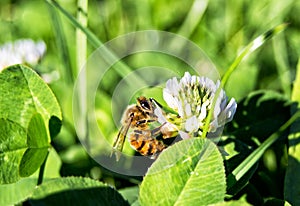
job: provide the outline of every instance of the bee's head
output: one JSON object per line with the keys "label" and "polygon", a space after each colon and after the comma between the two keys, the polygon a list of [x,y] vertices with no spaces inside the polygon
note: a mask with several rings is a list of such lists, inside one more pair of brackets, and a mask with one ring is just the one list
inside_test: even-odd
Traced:
{"label": "bee's head", "polygon": [[141,96],[137,98],[137,102],[138,106],[146,112],[148,112],[152,111],[152,107],[151,103],[146,97],[142,96]]}

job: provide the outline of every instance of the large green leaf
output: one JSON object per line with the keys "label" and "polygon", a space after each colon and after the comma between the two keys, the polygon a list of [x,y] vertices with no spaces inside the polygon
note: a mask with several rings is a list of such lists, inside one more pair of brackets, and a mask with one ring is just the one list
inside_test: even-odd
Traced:
{"label": "large green leaf", "polygon": [[35,172],[38,169],[45,159],[47,157],[49,144],[47,140],[47,133],[42,116],[38,113],[38,114],[33,115],[30,122],[28,127],[27,140],[27,146],[28,148],[23,156],[23,157],[20,164],[20,176],[25,177],[29,176]]}
{"label": "large green leaf", "polygon": [[3,70],[0,74],[0,122],[0,165],[1,169],[0,174],[0,184],[6,184],[16,182],[21,176],[25,177],[34,173],[44,161],[47,155],[48,149],[50,146],[51,137],[58,133],[60,126],[61,112],[57,101],[47,84],[31,69],[22,65],[14,65]]}
{"label": "large green leaf", "polygon": [[33,192],[33,191],[36,186],[37,179],[35,178],[24,178],[19,181],[15,183],[10,184],[0,185],[0,205],[16,205],[27,199]]}
{"label": "large green leaf", "polygon": [[49,154],[47,158],[47,162],[46,163],[44,177],[47,178],[55,178],[60,177],[60,171],[62,163],[62,162],[59,156],[53,147],[52,149],[51,147]]}
{"label": "large green leaf", "polygon": [[65,178],[59,178],[51,180],[45,182],[36,189],[31,197],[30,202],[33,205],[103,205],[107,206],[112,205],[130,205],[122,197],[119,193],[112,188],[102,183],[88,178],[74,177],[69,177]]}
{"label": "large green leaf", "polygon": [[178,142],[164,151],[149,169],[140,187],[140,199],[141,205],[206,205],[219,202],[224,200],[226,187],[225,174],[222,157],[215,144],[206,139],[194,138]]}
{"label": "large green leaf", "polygon": [[55,116],[61,119],[61,113],[60,108],[56,99],[54,95],[50,89],[44,81],[31,69],[23,65],[14,65],[3,70],[0,74],[0,95],[1,99],[0,110],[0,117],[8,119],[21,125],[22,127],[27,128],[33,114],[40,113],[45,120],[47,129],[48,129],[48,122],[51,116]]}

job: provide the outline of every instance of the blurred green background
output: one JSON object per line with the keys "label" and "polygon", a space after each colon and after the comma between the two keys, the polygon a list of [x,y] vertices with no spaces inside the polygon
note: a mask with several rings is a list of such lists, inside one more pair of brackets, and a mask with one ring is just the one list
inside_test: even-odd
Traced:
{"label": "blurred green background", "polygon": [[[224,73],[244,46],[251,42],[254,38],[271,28],[284,22],[289,23],[287,29],[248,57],[231,76],[225,89],[228,96],[233,97],[238,101],[252,91],[260,89],[269,89],[278,91],[289,97],[295,74],[297,62],[300,55],[300,0],[287,0],[283,1],[271,0],[252,1],[248,0],[213,0],[209,1],[199,0],[174,1],[162,0],[104,0],[100,1],[89,0],[86,14],[88,19],[88,28],[104,43],[120,35],[139,30],[153,29],[172,32],[184,36],[197,44],[208,56],[216,66],[220,74]],[[37,0],[0,0],[0,45],[12,41],[23,38],[30,38],[36,41],[43,40],[47,46],[47,52],[39,64],[33,67],[41,74],[50,74],[54,71],[58,72],[60,78],[49,83],[62,108],[64,120],[61,132],[53,143],[63,162],[61,170],[61,176],[74,175],[88,176],[121,187],[137,183],[139,178],[120,177],[111,173],[94,162],[86,153],[79,142],[74,128],[72,114],[72,92],[78,69],[76,52],[78,52],[76,41],[76,29],[65,16],[60,13],[45,1]],[[101,94],[101,106],[96,110],[99,121],[110,140],[116,134],[117,128],[112,122],[110,102],[112,93],[121,76],[112,72],[103,84]],[[76,17],[78,12],[76,0],[62,0],[57,2],[72,15]],[[147,57],[140,57],[130,58],[130,66],[137,67],[152,61],[151,54]],[[91,44],[87,43],[87,53],[86,58],[96,49]],[[273,158],[266,160],[270,165]],[[271,151],[269,157],[275,156]]]}

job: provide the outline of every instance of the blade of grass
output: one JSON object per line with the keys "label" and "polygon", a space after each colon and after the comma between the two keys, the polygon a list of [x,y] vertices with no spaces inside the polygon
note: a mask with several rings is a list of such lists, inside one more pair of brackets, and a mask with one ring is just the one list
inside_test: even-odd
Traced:
{"label": "blade of grass", "polygon": [[[87,27],[85,27],[78,22],[74,17],[59,5],[56,1],[52,0],[45,0],[46,2],[61,12],[74,26],[82,31],[87,36],[87,40],[91,43],[94,48],[98,48],[104,44],[97,38],[95,34],[90,31]],[[124,77],[131,73],[131,69],[124,63],[121,60],[120,62],[117,56],[104,46],[102,49],[106,59],[110,62],[116,62],[115,66],[113,67],[118,74],[122,77]],[[129,81],[134,82],[138,85],[144,85],[142,80],[143,79],[136,76],[132,79]]]}
{"label": "blade of grass", "polygon": [[[300,137],[300,119],[292,124],[290,130],[290,134],[288,137],[288,145],[289,143],[288,152],[288,164],[285,177],[284,186],[284,199],[293,205],[300,205],[300,195],[299,197],[300,189],[299,187],[300,183],[300,179],[299,175],[300,169],[300,145],[299,141]],[[300,111],[300,57],[298,61],[296,78],[294,84],[292,94],[292,100],[298,103],[296,110]]]}
{"label": "blade of grass", "polygon": [[[185,38],[189,38],[197,27],[203,15],[206,10],[208,4],[208,0],[194,0],[194,2],[189,11],[183,23],[179,29],[177,33],[178,34],[184,36]],[[171,41],[170,45],[172,45],[169,47],[175,50],[182,50],[182,49],[185,45],[184,46],[184,42],[178,42],[177,39],[175,39]]]}
{"label": "blade of grass", "polygon": [[148,0],[138,0],[140,1],[135,1],[135,5],[137,13],[137,20],[136,24],[139,25],[140,30],[144,30],[146,29],[153,28],[153,24],[151,14],[151,8],[150,1]]}
{"label": "blade of grass", "polygon": [[[81,114],[84,118],[83,119],[85,127],[86,128],[88,128],[88,122],[87,101],[87,90],[86,79],[87,73],[86,75],[87,70],[83,70],[84,72],[80,73],[80,72],[81,68],[85,65],[86,61],[87,53],[87,37],[77,26],[76,28],[76,54],[77,68],[76,77],[79,73],[81,74],[79,75],[83,75],[82,78],[79,78],[80,84],[81,85],[79,89],[80,95],[82,98],[79,99],[80,109]],[[88,0],[78,0],[77,5],[78,8],[77,15],[78,22],[83,26],[86,27],[88,22],[88,17],[87,19],[88,11]],[[90,150],[89,131],[90,130],[86,129],[85,136],[86,145],[88,153]]]}
{"label": "blade of grass", "polygon": [[294,82],[292,95],[291,97],[292,101],[295,101],[299,103],[300,105],[300,57],[298,60],[297,71],[296,78]]}
{"label": "blade of grass", "polygon": [[73,83],[74,79],[74,75],[73,71],[69,54],[69,51],[67,46],[65,34],[63,30],[60,18],[57,14],[53,7],[52,8],[49,4],[48,7],[48,9],[51,17],[52,23],[53,24],[56,42],[58,49],[59,53],[61,56],[61,60],[63,64],[65,69],[63,73],[64,77],[68,83]]}
{"label": "blade of grass", "polygon": [[[249,55],[253,52],[258,48],[263,45],[266,41],[282,31],[286,28],[287,24],[281,24],[259,36],[255,39],[249,44],[246,47],[236,58],[224,75],[221,82],[221,85],[216,92],[211,108],[214,108],[218,97],[220,93],[222,88],[225,87],[226,84],[230,76],[244,58]],[[211,109],[208,114],[201,137],[205,138],[209,129],[209,126],[213,111],[213,109]]]}
{"label": "blade of grass", "polygon": [[63,14],[75,27],[80,29],[81,30],[86,34],[87,38],[92,45],[92,46],[96,48],[100,47],[103,43],[87,28],[82,25],[69,13],[59,5],[56,1],[52,0],[45,0],[48,4],[52,6]]}
{"label": "blade of grass", "polygon": [[178,32],[179,35],[182,35],[188,38],[193,33],[200,21],[203,15],[206,10],[208,4],[208,0],[195,0],[192,6],[183,23],[179,29]]}
{"label": "blade of grass", "polygon": [[[87,51],[87,43],[86,45],[87,38],[85,34],[78,28],[76,28],[76,55],[77,67],[77,71],[75,76],[77,76],[82,66],[86,63]],[[88,2],[88,0],[78,0],[77,5],[78,9],[77,16],[78,22],[85,27],[87,26]]]}
{"label": "blade of grass", "polygon": [[222,86],[224,87],[226,84],[230,76],[241,62],[243,60],[249,55],[264,44],[267,40],[273,37],[282,31],[288,26],[286,25],[288,24],[284,23],[273,28],[261,35],[254,39],[251,43],[247,45],[243,51],[238,55],[231,65],[227,70],[222,79]]}
{"label": "blade of grass", "polygon": [[278,73],[281,85],[281,87],[283,90],[284,94],[288,97],[290,97],[291,93],[290,84],[290,74],[288,62],[286,44],[285,39],[283,35],[279,35],[272,39],[273,50]]}

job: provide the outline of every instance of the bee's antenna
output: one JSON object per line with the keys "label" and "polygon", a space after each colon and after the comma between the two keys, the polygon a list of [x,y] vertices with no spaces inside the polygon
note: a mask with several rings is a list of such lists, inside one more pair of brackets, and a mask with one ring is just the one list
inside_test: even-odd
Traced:
{"label": "bee's antenna", "polygon": [[153,98],[149,98],[150,101],[156,105],[154,106],[157,106],[164,110],[165,111],[169,113],[170,113],[174,114],[178,116],[178,113],[172,109],[167,106],[163,106],[157,101]]}
{"label": "bee's antenna", "polygon": [[163,108],[163,106],[153,98],[149,98],[150,101],[153,102],[161,108]]}

